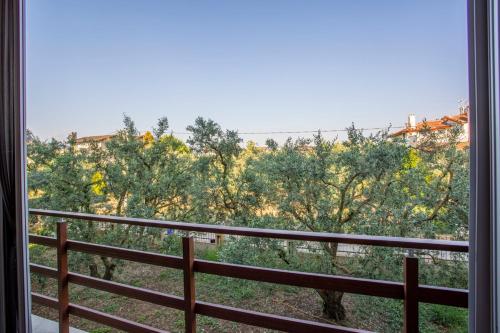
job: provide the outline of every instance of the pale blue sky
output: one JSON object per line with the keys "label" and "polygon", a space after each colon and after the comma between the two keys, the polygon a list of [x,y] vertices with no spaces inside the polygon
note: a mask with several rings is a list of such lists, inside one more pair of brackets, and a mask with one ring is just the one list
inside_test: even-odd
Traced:
{"label": "pale blue sky", "polygon": [[[159,1],[147,0],[28,0],[27,21],[28,127],[42,138],[66,136],[72,130],[83,136],[111,133],[120,128],[123,112],[131,116],[141,130],[149,129],[160,116],[167,116],[174,130],[183,131],[199,115],[212,118],[224,127],[244,131],[307,130],[344,128],[353,122],[361,128],[403,124],[409,112],[429,119],[456,112],[459,99],[467,99],[466,8],[465,0],[306,0],[302,1],[254,0]],[[246,137],[260,140],[260,136]]]}

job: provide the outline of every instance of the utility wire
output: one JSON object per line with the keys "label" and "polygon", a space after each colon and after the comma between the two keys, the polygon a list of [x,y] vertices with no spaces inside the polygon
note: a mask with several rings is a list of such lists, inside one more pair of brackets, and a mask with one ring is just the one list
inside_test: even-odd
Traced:
{"label": "utility wire", "polygon": [[[336,129],[320,130],[322,129],[314,130],[290,131],[263,131],[247,132],[243,132],[237,131],[238,134],[243,135],[261,135],[284,134],[309,134],[321,132],[322,133],[342,132],[346,132],[349,130],[344,128],[345,129]],[[397,129],[406,128],[403,126],[389,126],[387,127],[383,127],[361,128],[355,128],[358,130],[365,131],[378,130],[393,129]],[[189,132],[178,132],[172,130],[171,133],[181,135],[189,135],[193,133]]]}

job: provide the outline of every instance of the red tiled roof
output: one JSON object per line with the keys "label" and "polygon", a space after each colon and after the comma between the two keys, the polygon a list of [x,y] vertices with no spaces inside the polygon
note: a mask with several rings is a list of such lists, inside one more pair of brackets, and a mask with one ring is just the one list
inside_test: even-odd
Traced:
{"label": "red tiled roof", "polygon": [[432,131],[436,131],[448,129],[455,125],[462,125],[468,123],[468,112],[464,112],[457,115],[445,116],[440,119],[428,121],[424,121],[417,123],[415,127],[409,127],[407,124],[407,127],[403,129],[391,134],[391,136],[395,137],[400,136],[406,134],[420,132],[425,130]]}

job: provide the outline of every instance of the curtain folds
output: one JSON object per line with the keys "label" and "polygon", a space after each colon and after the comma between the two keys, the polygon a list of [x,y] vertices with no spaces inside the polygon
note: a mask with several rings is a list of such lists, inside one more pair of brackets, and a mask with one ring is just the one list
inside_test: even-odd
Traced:
{"label": "curtain folds", "polygon": [[29,273],[27,264],[26,199],[24,138],[25,134],[24,43],[24,0],[0,0],[0,140],[0,332],[30,332],[30,322]]}

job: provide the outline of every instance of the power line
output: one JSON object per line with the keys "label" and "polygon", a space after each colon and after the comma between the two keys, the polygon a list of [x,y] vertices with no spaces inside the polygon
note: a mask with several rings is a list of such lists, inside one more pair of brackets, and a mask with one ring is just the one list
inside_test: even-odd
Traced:
{"label": "power line", "polygon": [[[324,130],[320,129],[316,130],[284,131],[258,131],[244,132],[236,131],[240,135],[261,135],[284,134],[312,134],[320,132],[323,133],[342,132],[346,132],[350,129],[343,128],[345,129],[330,129]],[[356,128],[357,130],[366,131],[380,130],[393,129],[400,129],[405,127],[403,126],[389,126],[387,127],[382,127],[360,128]],[[180,135],[189,135],[193,133],[189,132],[178,132],[172,130],[170,133]]]}

